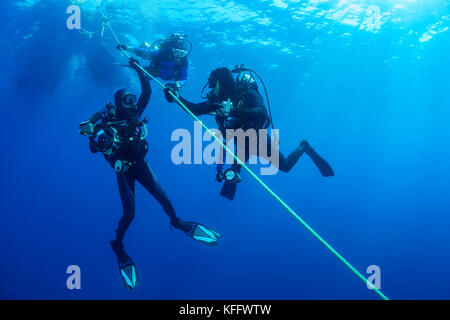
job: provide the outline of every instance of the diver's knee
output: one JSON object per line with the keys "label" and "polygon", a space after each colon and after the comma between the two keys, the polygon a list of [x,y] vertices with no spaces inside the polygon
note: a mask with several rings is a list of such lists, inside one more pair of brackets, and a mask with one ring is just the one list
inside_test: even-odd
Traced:
{"label": "diver's knee", "polygon": [[288,163],[281,162],[278,167],[279,170],[286,173],[290,171],[292,168],[293,167],[287,164]]}

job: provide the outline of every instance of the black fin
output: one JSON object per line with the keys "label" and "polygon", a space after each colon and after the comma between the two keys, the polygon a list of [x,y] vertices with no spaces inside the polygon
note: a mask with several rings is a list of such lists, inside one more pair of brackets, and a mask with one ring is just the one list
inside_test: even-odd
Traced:
{"label": "black fin", "polygon": [[334,176],[335,174],[332,168],[327,161],[322,158],[314,149],[310,148],[307,152],[311,159],[317,167],[323,176],[326,177]]}
{"label": "black fin", "polygon": [[230,200],[231,201],[234,199],[236,191],[237,185],[236,183],[231,183],[227,181],[223,184],[223,186],[220,195]]}
{"label": "black fin", "polygon": [[119,268],[119,272],[124,285],[127,290],[131,290],[135,288],[139,285],[138,274],[137,269],[132,259],[128,256],[123,247],[119,247],[110,242],[112,248],[117,256]]}
{"label": "black fin", "polygon": [[192,225],[192,229],[187,232],[185,232],[188,236],[197,241],[203,244],[211,246],[215,246],[217,245],[220,234],[211,228],[201,224],[193,222],[185,222]]}

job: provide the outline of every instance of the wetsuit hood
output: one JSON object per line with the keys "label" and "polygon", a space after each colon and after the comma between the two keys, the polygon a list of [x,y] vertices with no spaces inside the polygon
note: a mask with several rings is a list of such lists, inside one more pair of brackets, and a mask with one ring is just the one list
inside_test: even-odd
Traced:
{"label": "wetsuit hood", "polygon": [[116,92],[114,97],[115,103],[116,108],[123,108],[123,105],[122,100],[125,95],[125,94],[129,92],[127,89],[122,89]]}
{"label": "wetsuit hood", "polygon": [[224,101],[230,98],[234,95],[236,89],[235,80],[231,71],[227,67],[224,67],[213,70],[210,74],[208,79],[209,87],[213,89],[216,85],[217,80],[219,83],[219,92],[217,97],[214,97],[220,101]]}
{"label": "wetsuit hood", "polygon": [[127,119],[132,117],[134,112],[135,114],[136,112],[136,108],[125,108],[123,104],[123,98],[125,95],[130,94],[129,90],[124,88],[116,92],[114,98],[116,109],[116,113],[119,118],[123,119]]}

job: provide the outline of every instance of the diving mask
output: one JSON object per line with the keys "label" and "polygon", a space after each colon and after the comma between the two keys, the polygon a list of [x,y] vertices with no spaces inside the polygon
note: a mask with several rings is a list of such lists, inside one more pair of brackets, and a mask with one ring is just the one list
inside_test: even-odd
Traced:
{"label": "diving mask", "polygon": [[137,101],[136,95],[130,93],[125,95],[124,95],[122,99],[122,103],[125,108],[130,107],[134,107],[136,105]]}

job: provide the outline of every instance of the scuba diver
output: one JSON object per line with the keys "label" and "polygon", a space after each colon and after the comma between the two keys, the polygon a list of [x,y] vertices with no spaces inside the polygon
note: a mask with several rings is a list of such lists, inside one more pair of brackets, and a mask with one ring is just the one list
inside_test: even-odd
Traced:
{"label": "scuba diver", "polygon": [[[244,130],[255,129],[259,137],[259,129],[266,129],[273,124],[271,117],[270,104],[264,83],[256,72],[241,65],[231,71],[225,67],[216,69],[212,71],[202,91],[202,96],[206,101],[199,103],[193,103],[180,96],[178,92],[172,88],[163,89],[168,102],[174,102],[173,93],[196,116],[208,114],[214,115],[222,137],[226,137],[226,129],[240,129]],[[289,172],[305,152],[316,165],[324,177],[334,176],[334,172],[330,165],[321,157],[314,150],[307,141],[303,140],[297,148],[287,157],[280,153],[277,145],[275,149],[279,154],[279,162],[278,169],[284,172]],[[223,173],[223,164],[218,164],[216,180],[220,182],[225,181],[220,194],[230,200],[234,199],[237,183],[241,181],[240,173],[242,165],[235,163]],[[247,162],[252,155],[260,155],[270,160],[272,145],[270,136],[266,133],[267,151],[262,153],[257,150],[250,150],[250,139],[245,139],[245,159],[240,159],[243,163]],[[264,87],[269,108],[268,113],[253,74],[257,75]],[[207,86],[211,89],[210,93],[203,97],[203,93]],[[238,74],[235,80],[233,73]]]}
{"label": "scuba diver", "polygon": [[120,43],[117,47],[118,50],[123,50],[131,52],[142,58],[150,61],[149,66],[145,68],[151,75],[166,81],[174,81],[168,86],[172,86],[176,85],[178,88],[185,84],[188,76],[189,64],[188,56],[192,50],[192,43],[186,39],[187,35],[176,33],[165,39],[158,40],[150,45],[146,43],[140,47],[130,47]]}
{"label": "scuba diver", "polygon": [[161,205],[170,219],[171,226],[184,232],[190,237],[204,244],[213,246],[217,244],[220,235],[209,227],[197,223],[184,221],[176,216],[175,211],[171,202],[145,159],[148,148],[146,138],[147,134],[146,119],[140,119],[149,101],[152,90],[149,82],[136,59],[130,58],[129,64],[138,74],[140,81],[142,92],[138,99],[128,89],[123,89],[116,92],[114,98],[114,104],[110,103],[102,110],[94,114],[89,120],[80,123],[80,133],[90,138],[89,146],[92,153],[101,152],[116,172],[120,196],[123,207],[123,214],[119,222],[116,232],[116,239],[110,242],[112,248],[117,255],[121,277],[126,288],[130,290],[138,285],[137,271],[134,263],[124,250],[123,239],[127,230],[135,216],[135,181],[139,182]]}

